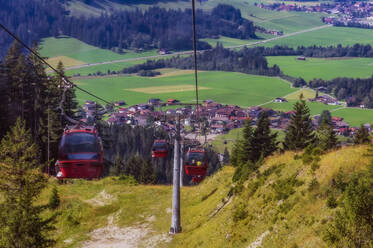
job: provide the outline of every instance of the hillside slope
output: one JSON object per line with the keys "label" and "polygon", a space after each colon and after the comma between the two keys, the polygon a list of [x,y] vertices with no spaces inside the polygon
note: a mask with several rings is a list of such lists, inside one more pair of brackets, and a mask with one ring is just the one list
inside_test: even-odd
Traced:
{"label": "hillside slope", "polygon": [[[129,247],[261,247],[297,247],[327,247],[322,238],[323,230],[333,218],[336,209],[329,209],[326,204],[331,181],[339,174],[347,178],[354,172],[365,170],[370,161],[369,157],[365,156],[368,150],[368,146],[344,147],[321,156],[320,166],[315,172],[316,184],[309,165],[303,165],[301,159],[294,160],[294,153],[290,152],[268,158],[260,169],[260,173],[252,177],[242,185],[233,185],[231,179],[235,168],[227,166],[213,176],[208,178],[200,185],[193,187],[183,187],[181,191],[181,213],[183,233],[173,236],[168,235],[171,213],[171,186],[155,186],[133,185],[129,179],[107,178],[100,181],[75,181],[74,184],[57,185],[62,199],[57,225],[58,229],[59,247],[115,247],[119,245]],[[49,192],[45,192],[43,199],[47,200]]]}

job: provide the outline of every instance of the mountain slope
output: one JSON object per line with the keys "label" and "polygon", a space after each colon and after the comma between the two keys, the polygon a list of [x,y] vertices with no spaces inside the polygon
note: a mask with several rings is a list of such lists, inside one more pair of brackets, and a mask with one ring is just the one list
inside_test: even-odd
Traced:
{"label": "mountain slope", "polygon": [[[234,185],[230,182],[235,168],[227,166],[213,176],[206,179],[202,184],[192,187],[183,187],[181,191],[181,220],[183,233],[173,236],[168,236],[171,214],[171,196],[172,190],[170,186],[155,186],[133,185],[130,179],[107,178],[99,181],[76,181],[72,184],[58,186],[62,201],[58,223],[59,247],[98,247],[109,247],[109,245],[127,245],[126,247],[259,247],[297,247],[328,247],[322,239],[323,233],[328,223],[332,222],[336,209],[327,208],[327,199],[330,192],[332,178],[338,179],[342,175],[347,180],[352,173],[365,170],[370,161],[369,157],[365,156],[368,150],[368,146],[355,146],[340,149],[321,156],[319,167],[315,172],[316,184],[309,165],[304,165],[301,158],[294,160],[294,153],[290,152],[268,158],[256,176],[252,176],[244,183]],[[50,192],[45,192],[44,196],[45,202]]]}

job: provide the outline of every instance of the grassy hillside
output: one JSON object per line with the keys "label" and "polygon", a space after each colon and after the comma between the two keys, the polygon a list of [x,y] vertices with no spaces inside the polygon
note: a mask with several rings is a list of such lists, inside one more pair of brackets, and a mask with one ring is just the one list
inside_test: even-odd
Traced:
{"label": "grassy hillside", "polygon": [[295,77],[301,77],[307,81],[316,78],[320,78],[328,80],[338,77],[354,77],[367,78],[372,76],[373,72],[373,58],[330,58],[326,59],[322,58],[307,58],[305,61],[297,60],[297,56],[272,56],[267,58],[268,62],[270,66],[277,64],[285,74]]}
{"label": "grassy hillside", "polygon": [[[102,78],[86,79],[77,81],[78,85],[89,91],[99,95],[104,98],[110,100],[118,100],[123,99],[129,104],[145,103],[148,99],[156,97],[166,101],[169,98],[174,98],[186,102],[194,102],[195,97],[194,86],[194,74],[190,71],[178,71],[174,72],[170,72],[159,77],[149,78],[134,76],[126,76],[106,78]],[[248,106],[257,105],[269,101],[278,96],[286,95],[297,90],[290,87],[289,83],[277,78],[251,75],[232,72],[223,72],[209,71],[209,72],[199,72],[200,99],[212,99],[218,102],[228,104],[234,104],[244,106]],[[82,92],[77,92],[77,97],[80,102],[91,98]]]}
{"label": "grassy hillside", "polygon": [[[132,58],[147,56],[156,55],[156,50],[141,53],[137,53],[132,51],[127,51],[123,54],[114,53],[110,50],[105,49],[101,49],[87,44],[74,38],[63,36],[55,39],[54,37],[44,39],[41,44],[40,43],[41,48],[40,52],[42,56],[48,57],[51,59],[60,56],[65,56],[63,58],[73,59],[79,61],[84,64],[87,63],[92,63],[109,61],[116,60]],[[65,63],[64,59],[63,61]]]}
{"label": "grassy hillside", "polygon": [[337,44],[348,45],[352,45],[356,43],[365,44],[373,44],[373,30],[369,29],[350,28],[344,27],[328,27],[322,29],[300,34],[294,36],[282,38],[277,40],[271,41],[262,45],[269,47],[276,45],[285,45],[290,47],[305,46],[311,46],[315,45],[322,46],[339,45]]}
{"label": "grassy hillside", "polygon": [[[311,115],[315,115],[322,114],[320,113],[324,110],[328,110],[330,111],[334,109],[341,108],[341,106],[338,106],[326,105],[322,103],[314,102],[307,102],[307,106],[309,107]],[[263,107],[270,108],[277,110],[284,111],[288,111],[292,110],[294,105],[298,100],[290,100],[287,102],[281,103],[277,103],[273,102],[263,105]]]}
{"label": "grassy hillside", "polygon": [[[259,247],[262,243],[263,247],[327,247],[322,238],[323,231],[335,214],[335,209],[328,208],[326,204],[331,180],[339,173],[346,179],[354,172],[365,170],[371,158],[363,155],[368,151],[366,146],[343,148],[321,156],[320,166],[315,172],[315,178],[319,184],[311,183],[313,178],[309,165],[304,165],[301,160],[294,160],[294,153],[288,152],[282,155],[275,155],[266,159],[258,174],[239,187],[235,187],[231,182],[234,169],[228,166],[199,185],[192,187],[181,187],[181,221],[183,232],[174,236],[168,236],[171,214],[171,186],[155,186],[133,185],[128,179],[108,178],[98,181],[76,181],[72,184],[58,185],[52,181],[49,189],[44,192],[42,199],[46,202],[53,184],[57,186],[62,200],[57,223],[59,247],[120,247],[182,247]],[[256,240],[259,246],[252,246]],[[288,183],[296,180],[296,184]]]}

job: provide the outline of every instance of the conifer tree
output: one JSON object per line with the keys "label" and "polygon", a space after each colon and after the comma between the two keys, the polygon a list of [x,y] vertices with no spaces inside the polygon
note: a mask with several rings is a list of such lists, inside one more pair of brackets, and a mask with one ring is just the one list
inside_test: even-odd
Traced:
{"label": "conifer tree", "polygon": [[223,164],[225,165],[229,164],[230,160],[230,157],[228,149],[225,147],[223,155]]}
{"label": "conifer tree", "polygon": [[49,201],[49,207],[52,209],[57,209],[59,207],[60,203],[60,199],[57,188],[54,186],[53,188],[51,197]]}
{"label": "conifer tree", "polygon": [[312,121],[310,115],[310,111],[305,102],[301,94],[300,100],[294,105],[294,109],[295,113],[291,117],[290,122],[285,131],[284,148],[290,150],[299,150],[303,149],[314,142],[315,137],[312,128]]}
{"label": "conifer tree", "polygon": [[324,118],[323,121],[320,126],[316,133],[318,142],[321,149],[324,150],[328,150],[337,147],[338,143],[339,143],[335,132],[334,132],[333,128],[328,122],[326,118]]}
{"label": "conifer tree", "polygon": [[253,130],[251,126],[251,121],[249,120],[247,120],[243,129],[243,131],[242,140],[239,140],[238,146],[237,161],[240,165],[240,163],[245,164],[250,158],[250,156],[252,152],[251,141],[253,134]]}
{"label": "conifer tree", "polygon": [[261,113],[258,119],[257,126],[254,131],[251,140],[251,151],[250,160],[254,163],[258,161],[261,157],[264,158],[271,154],[277,150],[277,144],[276,140],[277,136],[277,133],[271,133],[270,124],[269,118],[266,113],[262,112]]}
{"label": "conifer tree", "polygon": [[[65,96],[64,109],[67,116],[71,117],[75,114],[74,113],[78,106],[78,104],[75,98],[75,89],[70,87],[70,88],[67,89]],[[60,60],[57,66],[57,70],[63,75],[64,75],[64,67],[62,62]],[[65,83],[60,75],[57,74],[55,77],[56,82],[61,86],[65,84]],[[67,123],[66,120],[62,120],[64,127]],[[59,89],[61,90],[60,95],[62,95],[63,88]]]}
{"label": "conifer tree", "polygon": [[366,144],[370,143],[369,133],[368,129],[361,125],[359,129],[357,131],[354,136],[354,144]]}
{"label": "conifer tree", "polygon": [[38,161],[38,149],[35,143],[33,143],[30,131],[26,131],[24,122],[18,119],[15,125],[2,140],[0,146],[0,190],[3,200],[0,204],[0,248],[18,248],[31,247],[29,248],[50,247],[55,243],[50,233],[54,228],[52,224],[53,218],[46,219],[42,218],[42,213],[47,206],[36,205],[37,198],[39,197],[41,192],[46,186],[47,182],[47,178],[41,173]]}

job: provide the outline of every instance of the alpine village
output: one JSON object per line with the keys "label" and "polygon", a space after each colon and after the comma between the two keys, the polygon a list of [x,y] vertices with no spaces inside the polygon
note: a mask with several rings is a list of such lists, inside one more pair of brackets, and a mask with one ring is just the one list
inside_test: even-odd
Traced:
{"label": "alpine village", "polygon": [[227,248],[330,248],[373,248],[373,1],[310,0],[0,0],[0,248]]}

